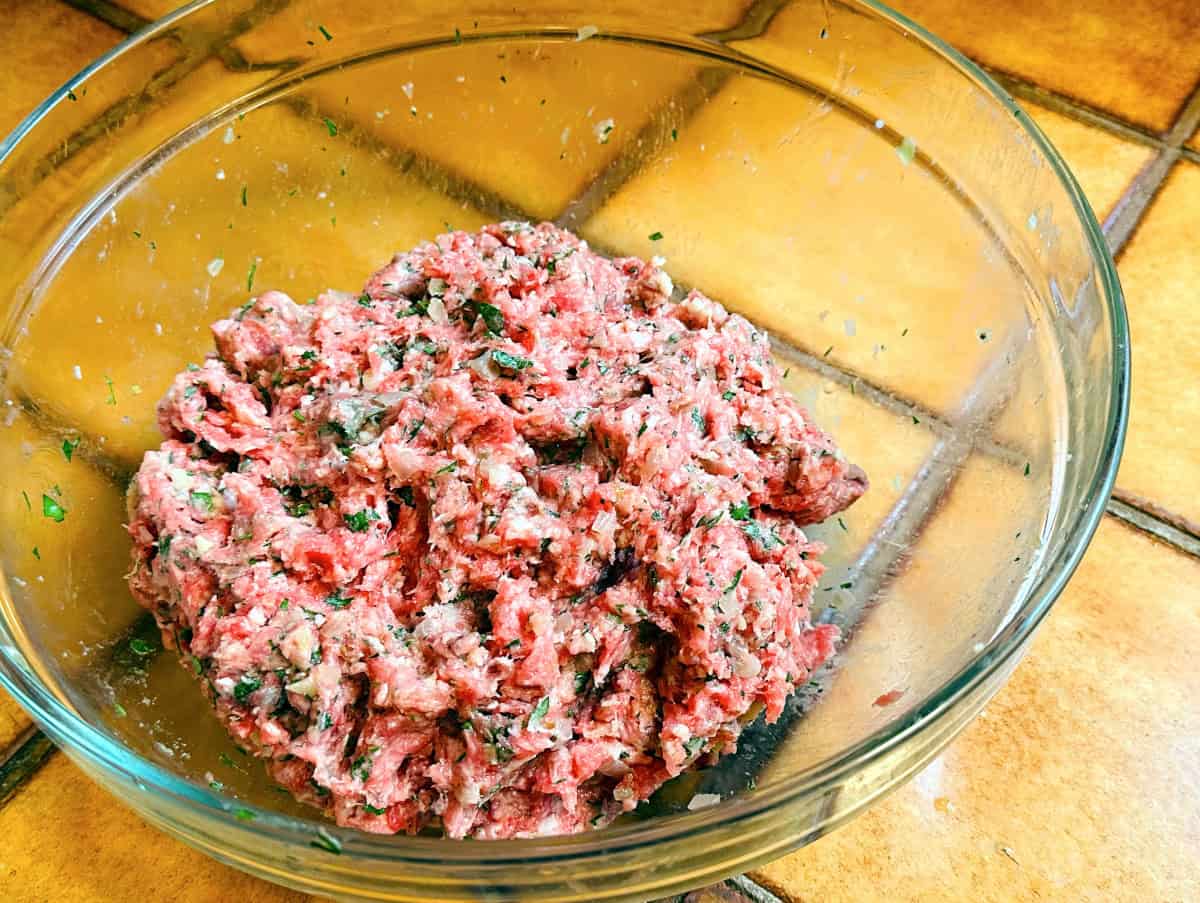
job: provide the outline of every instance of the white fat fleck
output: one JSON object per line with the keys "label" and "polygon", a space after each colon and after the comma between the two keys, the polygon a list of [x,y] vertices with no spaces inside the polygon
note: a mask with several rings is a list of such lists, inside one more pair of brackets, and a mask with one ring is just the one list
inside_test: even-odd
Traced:
{"label": "white fat fleck", "polygon": [[876,129],[880,129],[884,128],[886,122],[882,119],[876,119],[874,125]]}
{"label": "white fat fleck", "polygon": [[266,614],[260,606],[255,606],[247,613],[247,619],[252,623],[260,627],[266,624],[267,620]]}
{"label": "white fat fleck", "polygon": [[224,169],[218,169],[215,174],[215,178],[218,180],[224,180],[226,177]]}
{"label": "white fat fleck", "polygon": [[222,258],[218,257],[212,260],[207,264],[206,269],[210,277],[217,277],[223,268],[224,262]]}
{"label": "white fat fleck", "polygon": [[596,123],[593,130],[599,143],[603,144],[607,144],[615,125],[614,120],[610,117]]}
{"label": "white fat fleck", "polygon": [[853,319],[846,319],[844,322],[844,328],[845,334],[849,337],[854,337],[856,334],[856,321]]}
{"label": "white fat fleck", "polygon": [[97,324],[103,324],[103,320],[101,316],[97,315],[95,320]]}
{"label": "white fat fleck", "polygon": [[228,145],[233,143],[235,139],[235,134],[232,126],[228,126],[225,131],[222,139],[224,144]]}
{"label": "white fat fleck", "polygon": [[687,807],[689,811],[695,811],[716,805],[721,801],[721,797],[717,794],[705,793],[694,795]]}
{"label": "white fat fleck", "polygon": [[1036,213],[1031,213],[1028,218],[1027,223],[1029,230],[1036,230],[1039,222],[1038,217]]}
{"label": "white fat fleck", "polygon": [[169,758],[174,758],[175,754],[174,750],[164,744],[160,741],[155,741],[154,746],[160,753]]}
{"label": "white fat fleck", "polygon": [[560,136],[560,142],[562,145],[566,145],[569,139],[571,128],[568,126],[563,129]]}
{"label": "white fat fleck", "polygon": [[213,541],[201,535],[198,535],[195,540],[195,549],[198,554],[204,555],[211,551],[215,545]]}
{"label": "white fat fleck", "polygon": [[401,88],[405,95],[411,100],[414,94],[414,83],[410,81],[402,85]]}
{"label": "white fat fleck", "polygon": [[81,381],[83,378],[82,370],[79,364],[74,365],[72,370],[73,376],[76,381]]}
{"label": "white fat fleck", "polygon": [[599,30],[595,25],[587,25],[580,27],[577,31],[576,41],[579,42],[584,41],[598,34]]}
{"label": "white fat fleck", "polygon": [[163,332],[163,328],[161,323],[154,323],[154,331],[157,336],[162,336]]}
{"label": "white fat fleck", "polygon": [[375,116],[377,120],[382,120],[388,115],[390,115],[390,108],[385,108],[382,110],[376,111]]}
{"label": "white fat fleck", "polygon": [[656,255],[651,258],[651,264],[657,267],[661,267],[665,265],[667,261],[666,257]]}
{"label": "white fat fleck", "polygon": [[216,679],[213,683],[216,690],[221,694],[227,696],[232,694],[234,689],[235,683],[233,679],[229,677],[222,677]]}

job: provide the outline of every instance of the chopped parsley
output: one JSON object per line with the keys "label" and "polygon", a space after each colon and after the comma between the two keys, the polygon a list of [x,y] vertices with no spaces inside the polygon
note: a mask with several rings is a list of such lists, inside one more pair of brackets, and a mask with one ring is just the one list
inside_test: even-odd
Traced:
{"label": "chopped parsley", "polygon": [[[494,305],[484,302],[474,302],[474,307],[489,332],[496,335],[502,335],[507,325],[502,311]],[[493,360],[495,357],[495,352],[493,352]]]}
{"label": "chopped parsley", "polygon": [[140,656],[146,656],[150,655],[155,651],[153,645],[140,637],[134,637],[128,644],[131,651]]}
{"label": "chopped parsley", "polygon": [[327,42],[334,40],[331,34],[322,23],[318,25],[318,30]]}
{"label": "chopped parsley", "polygon": [[493,349],[491,352],[491,359],[498,366],[505,369],[516,371],[520,371],[528,368],[532,365],[532,361],[526,358],[516,356],[499,349]]}
{"label": "chopped parsley", "polygon": [[105,402],[107,405],[114,406],[118,403],[115,395],[114,384],[112,379],[107,374],[104,378],[108,389],[108,395]]}
{"label": "chopped parsley", "polygon": [[744,572],[744,568],[740,568],[734,575],[729,585],[723,591],[724,594],[730,594],[734,592],[740,583]]}
{"label": "chopped parsley", "polygon": [[1029,462],[1026,462],[1024,468],[1024,476],[1029,477],[1031,470],[1031,466]]}
{"label": "chopped parsley", "polygon": [[369,527],[371,522],[380,520],[379,514],[372,509],[364,509],[352,514],[343,516],[344,522],[349,529],[354,532],[365,532]]}
{"label": "chopped parsley", "polygon": [[364,804],[363,807],[366,812],[372,815],[377,815],[375,816],[386,814],[388,808],[376,808],[368,804]]}
{"label": "chopped parsley", "polygon": [[411,486],[403,486],[396,493],[406,506],[412,508],[416,507],[413,489]]}
{"label": "chopped parsley", "polygon": [[327,597],[325,601],[331,607],[338,609],[342,609],[349,605],[353,599],[350,597],[341,596],[340,591],[337,591]]}
{"label": "chopped parsley", "polygon": [[543,696],[538,702],[530,714],[528,723],[529,729],[541,724],[542,720],[548,712],[550,707],[550,696]]}
{"label": "chopped parsley", "polygon": [[707,431],[707,424],[704,417],[698,409],[698,408],[693,407],[691,411],[691,418],[693,423],[702,434]]}
{"label": "chopped parsley", "polygon": [[750,519],[751,513],[751,509],[748,502],[744,501],[730,507],[730,515],[734,520],[741,521],[746,521]]}
{"label": "chopped parsley", "polygon": [[435,475],[440,475],[454,472],[457,468],[458,464],[457,461],[453,461],[435,471]]}
{"label": "chopped parsley", "polygon": [[257,259],[250,264],[248,269],[246,287],[247,285],[247,291],[252,291],[255,276],[257,268]]}
{"label": "chopped parsley", "polygon": [[263,685],[260,677],[243,674],[237,683],[234,688],[234,697],[239,702],[245,702],[250,695]]}
{"label": "chopped parsley", "polygon": [[844,521],[841,517],[837,517],[837,521],[842,530],[848,532],[848,529]]}
{"label": "chopped parsley", "polygon": [[205,491],[198,491],[192,490],[189,496],[192,506],[211,513],[214,509],[213,493]]}
{"label": "chopped parsley", "polygon": [[79,445],[81,440],[77,438],[73,440],[65,438],[61,446],[63,456],[69,464],[75,451]]}
{"label": "chopped parsley", "polygon": [[662,240],[664,234],[660,231],[654,231],[656,232],[650,233],[648,237],[650,241],[654,241],[656,242]]}
{"label": "chopped parsley", "polygon": [[256,817],[252,811],[244,808],[240,808],[235,811],[235,817],[241,821],[253,821]]}
{"label": "chopped parsley", "polygon": [[327,117],[324,117],[323,120],[330,136],[337,136],[338,132],[338,128],[337,124]]}
{"label": "chopped parsley", "polygon": [[698,526],[705,528],[712,527],[722,519],[724,512],[723,510],[719,510],[710,516],[699,518]]}
{"label": "chopped parsley", "polygon": [[43,493],[42,500],[42,510],[44,516],[58,523],[63,522],[67,511],[54,499],[50,495]]}
{"label": "chopped parsley", "polygon": [[311,846],[331,853],[336,855],[340,855],[342,851],[342,845],[340,841],[334,837],[323,827],[319,827],[316,833],[317,839],[310,842]]}
{"label": "chopped parsley", "polygon": [[781,538],[772,530],[768,531],[757,521],[751,520],[743,525],[742,529],[745,534],[768,551],[782,544]]}
{"label": "chopped parsley", "polygon": [[248,206],[248,187],[244,184],[241,189],[241,203],[243,207]]}
{"label": "chopped parsley", "polygon": [[41,560],[41,556],[39,548],[35,545],[32,549],[32,553],[35,558],[40,561]]}
{"label": "chopped parsley", "polygon": [[726,401],[731,401],[736,397],[736,393],[732,390],[726,390],[722,395],[722,399]]}
{"label": "chopped parsley", "polygon": [[357,302],[359,305],[370,309],[373,305],[373,301],[371,297],[368,293],[364,292],[358,297]]}
{"label": "chopped parsley", "polygon": [[686,753],[690,756],[697,754],[703,747],[705,740],[701,737],[693,737],[683,743]]}

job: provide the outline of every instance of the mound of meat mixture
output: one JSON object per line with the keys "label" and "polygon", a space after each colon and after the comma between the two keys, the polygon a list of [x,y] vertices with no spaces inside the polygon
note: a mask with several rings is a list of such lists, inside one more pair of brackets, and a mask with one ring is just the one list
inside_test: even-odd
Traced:
{"label": "mound of meat mixture", "polygon": [[766,335],[697,292],[675,301],[670,277],[652,262],[600,257],[573,235],[547,224],[502,223],[473,234],[454,232],[394,258],[357,295],[330,291],[305,306],[271,290],[214,326],[217,354],[179,375],[158,408],[163,445],[146,455],[129,494],[133,593],[154,615],[239,745],[266,759],[276,781],[344,824],[378,833],[440,827],[451,837],[495,838],[578,832],[630,810],[668,779],[736,745],[740,729],[758,710],[776,719],[788,695],[834,651],[836,628],[811,625],[808,612],[823,549],[800,529],[844,509],[864,491],[867,482],[781,386]]}

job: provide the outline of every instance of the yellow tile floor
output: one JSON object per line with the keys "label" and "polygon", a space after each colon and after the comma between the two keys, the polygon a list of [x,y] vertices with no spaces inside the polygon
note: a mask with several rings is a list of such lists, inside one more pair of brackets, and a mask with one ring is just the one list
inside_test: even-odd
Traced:
{"label": "yellow tile floor", "polygon": [[[1025,105],[1072,167],[1101,220],[1133,210],[1137,229],[1117,254],[1133,332],[1134,380],[1130,429],[1117,498],[1158,518],[1142,524],[1169,542],[1108,515],[1073,580],[1041,629],[1014,677],[976,721],[913,781],[835,833],[754,873],[750,878],[785,901],[1200,900],[1200,706],[1200,672],[1194,664],[1200,640],[1200,560],[1186,552],[1200,534],[1200,322],[1194,301],[1200,274],[1200,135],[1179,134],[1178,122],[1196,122],[1200,6],[1190,0],[1002,0],[985,5],[962,0],[897,0],[897,7],[987,66],[1051,94],[1054,109]],[[0,899],[7,901],[289,901],[303,898],[218,865],[150,828],[95,786],[63,754],[54,754],[0,806]],[[1,0],[0,132],[10,128],[54,87],[120,39],[120,5]],[[0,761],[34,730],[26,714],[0,694]],[[749,6],[738,0],[710,0],[693,17],[713,29],[734,27]],[[636,215],[636,183],[589,227],[597,233],[629,226]],[[299,3],[262,26],[258,36],[312,30]],[[579,186],[550,184],[523,200],[531,209],[553,208]],[[113,424],[116,456],[127,460],[147,426]],[[863,442],[871,433],[857,399],[830,398],[829,415],[862,421]],[[1162,186],[1133,189],[1134,179],[1160,154],[1170,165]],[[746,900],[739,889],[726,885],[691,894],[691,903]],[[146,18],[170,10],[172,0],[127,0],[123,9]],[[912,455],[918,461],[923,447],[893,424],[883,424]],[[54,378],[31,368],[28,378],[52,401]],[[469,172],[476,160],[464,155],[451,163]],[[239,46],[251,55],[255,48],[253,32]],[[79,491],[99,492],[83,473]]]}

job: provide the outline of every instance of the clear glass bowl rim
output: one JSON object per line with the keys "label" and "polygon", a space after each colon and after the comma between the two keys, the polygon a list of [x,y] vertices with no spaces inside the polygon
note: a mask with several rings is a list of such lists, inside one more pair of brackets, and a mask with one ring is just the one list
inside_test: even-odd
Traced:
{"label": "clear glass bowl rim", "polygon": [[[1110,403],[1096,471],[1065,531],[1067,538],[1055,559],[1043,562],[1043,573],[1020,610],[972,661],[919,704],[853,746],[791,778],[760,789],[751,799],[732,799],[698,812],[608,829],[597,833],[538,839],[458,843],[422,837],[380,837],[259,809],[178,777],[137,756],[66,707],[40,682],[27,680],[13,649],[0,645],[0,683],[27,709],[53,740],[114,777],[132,781],[145,792],[174,800],[200,817],[218,820],[228,839],[233,833],[269,834],[274,841],[308,848],[318,830],[348,846],[354,860],[374,861],[382,865],[452,863],[482,867],[580,860],[668,841],[694,840],[805,796],[821,793],[934,723],[1016,657],[1068,582],[1098,527],[1115,482],[1127,428],[1130,374],[1128,320],[1116,268],[1095,215],[1065,162],[1030,117],[1022,114],[1012,97],[981,68],[921,26],[877,0],[847,0],[871,11],[929,48],[960,71],[1014,117],[1050,165],[1071,201],[1097,270],[1111,333]],[[194,0],[127,38],[65,82],[0,142],[0,165],[56,105],[65,101],[73,87],[133,49],[165,33],[196,12],[222,0]],[[234,821],[234,809],[250,809],[254,821]]]}

